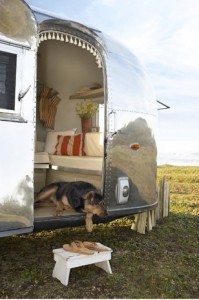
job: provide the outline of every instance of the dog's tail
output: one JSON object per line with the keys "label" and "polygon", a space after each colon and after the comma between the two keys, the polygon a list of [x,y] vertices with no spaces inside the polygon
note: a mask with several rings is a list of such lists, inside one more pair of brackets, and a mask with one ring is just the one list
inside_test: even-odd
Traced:
{"label": "dog's tail", "polygon": [[38,202],[49,199],[49,200],[53,198],[55,198],[56,193],[58,188],[58,185],[55,183],[53,183],[49,185],[40,190],[36,195],[35,199],[35,203]]}

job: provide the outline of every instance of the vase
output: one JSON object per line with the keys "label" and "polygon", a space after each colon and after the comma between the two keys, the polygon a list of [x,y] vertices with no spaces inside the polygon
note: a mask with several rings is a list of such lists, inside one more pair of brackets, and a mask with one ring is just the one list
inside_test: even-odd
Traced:
{"label": "vase", "polygon": [[82,133],[85,133],[90,132],[92,125],[92,119],[90,118],[88,119],[81,119],[82,129]]}

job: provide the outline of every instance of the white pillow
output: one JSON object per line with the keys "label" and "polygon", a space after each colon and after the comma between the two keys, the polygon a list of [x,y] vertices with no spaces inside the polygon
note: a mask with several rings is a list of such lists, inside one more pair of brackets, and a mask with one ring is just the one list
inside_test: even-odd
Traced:
{"label": "white pillow", "polygon": [[103,133],[97,132],[92,132],[90,133],[86,133],[85,137],[84,146],[84,151],[88,157],[89,156],[102,157],[103,155],[103,149],[104,137]]}
{"label": "white pillow", "polygon": [[57,136],[60,135],[65,135],[63,136],[70,135],[74,135],[75,133],[75,132],[72,128],[71,130],[65,131],[53,131],[47,132],[46,141],[44,151],[49,153],[50,154],[54,154],[55,152],[55,147],[57,143]]}

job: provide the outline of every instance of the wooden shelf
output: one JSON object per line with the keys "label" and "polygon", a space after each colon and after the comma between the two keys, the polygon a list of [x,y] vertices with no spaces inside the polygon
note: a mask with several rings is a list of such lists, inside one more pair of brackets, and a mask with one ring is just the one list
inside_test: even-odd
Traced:
{"label": "wooden shelf", "polygon": [[82,92],[78,92],[73,94],[69,97],[70,100],[79,99],[84,99],[99,98],[104,96],[104,89],[102,88],[97,88],[99,89],[94,89],[87,91]]}

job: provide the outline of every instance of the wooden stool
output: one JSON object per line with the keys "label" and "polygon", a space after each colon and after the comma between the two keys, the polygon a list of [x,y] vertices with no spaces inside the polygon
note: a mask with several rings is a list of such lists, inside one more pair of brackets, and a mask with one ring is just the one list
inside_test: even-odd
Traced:
{"label": "wooden stool", "polygon": [[[111,266],[110,265],[109,260],[111,259],[111,255],[112,249],[111,249],[107,247],[107,251],[99,252],[95,252],[94,254],[90,255],[81,254],[72,252],[66,251],[62,248],[57,249],[53,250],[54,255],[55,265],[52,275],[53,277],[58,279],[63,285],[67,286],[68,284],[70,272],[71,269],[74,268],[87,265],[94,264],[110,274],[112,274]],[[100,246],[104,246],[102,244],[98,243],[96,243]]]}

